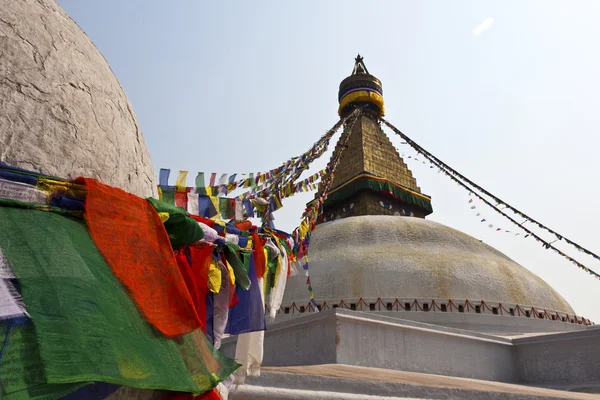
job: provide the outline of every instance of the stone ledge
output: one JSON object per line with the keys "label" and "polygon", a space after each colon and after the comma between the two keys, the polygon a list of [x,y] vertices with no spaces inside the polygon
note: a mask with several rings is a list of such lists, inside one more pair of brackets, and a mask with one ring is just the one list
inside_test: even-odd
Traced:
{"label": "stone ledge", "polygon": [[264,368],[261,377],[248,378],[245,385],[238,387],[233,393],[233,399],[367,399],[405,399],[409,398],[446,399],[538,399],[593,399],[598,397],[591,395],[517,385],[462,378],[457,378],[390,370],[341,365],[320,365],[318,366],[286,367],[274,369]]}
{"label": "stone ledge", "polygon": [[[557,384],[561,387],[600,386],[600,370],[596,367],[600,361],[600,329],[516,338],[504,337],[360,312],[336,309],[315,314],[311,314],[270,326],[265,335],[264,366],[283,368],[294,366],[328,364],[349,365],[490,381],[522,384],[541,385]],[[231,338],[223,342],[222,351],[231,357],[235,350],[235,339]]]}
{"label": "stone ledge", "polygon": [[371,323],[387,324],[391,326],[400,327],[407,329],[424,330],[433,333],[445,335],[465,337],[472,339],[511,345],[511,340],[507,338],[465,330],[426,323],[395,317],[379,315],[365,312],[345,310],[337,308],[317,313],[312,313],[296,318],[271,325],[265,333],[267,335],[283,330],[287,330],[294,327],[304,327],[323,322],[323,320],[339,318]]}
{"label": "stone ledge", "polygon": [[418,400],[418,398],[396,397],[387,397],[362,394],[344,393],[321,391],[277,388],[259,386],[241,385],[235,392],[233,399],[248,399],[263,400],[267,399],[290,400],[313,400],[317,399],[328,400]]}

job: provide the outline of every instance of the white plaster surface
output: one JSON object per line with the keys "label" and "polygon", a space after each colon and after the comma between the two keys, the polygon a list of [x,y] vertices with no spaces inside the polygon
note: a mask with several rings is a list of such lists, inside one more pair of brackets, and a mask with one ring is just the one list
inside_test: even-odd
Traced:
{"label": "white plaster surface", "polygon": [[[586,328],[581,331],[521,336],[513,338],[475,332],[366,313],[336,309],[304,316],[269,326],[265,334],[265,350],[263,367],[306,367],[325,364],[340,364],[483,380],[490,381],[552,387],[569,390],[599,390],[600,386],[600,329]],[[235,348],[235,337],[224,340],[221,350],[228,356]]]}
{"label": "white plaster surface", "polygon": [[[495,249],[480,241],[459,231],[435,222],[418,218],[389,216],[357,216],[337,220],[319,225],[313,233],[309,250],[309,271],[317,302],[337,303],[341,300],[356,300],[360,298],[465,299],[507,304],[516,304],[574,314],[573,310],[565,300],[543,280]],[[283,305],[288,307],[291,303],[306,304],[308,296],[304,276],[289,279]]]}
{"label": "white plaster surface", "polygon": [[102,55],[82,30],[53,0],[1,0],[0,5],[0,160],[10,165],[64,178],[91,177],[141,196],[151,196],[155,190],[155,179],[150,157],[134,112],[120,84]]}
{"label": "white plaster surface", "polygon": [[516,351],[515,357],[518,361],[516,365],[520,381],[526,384],[545,385],[577,385],[590,388],[595,387],[596,392],[600,394],[600,329],[588,329],[584,331],[528,337],[513,339]]}

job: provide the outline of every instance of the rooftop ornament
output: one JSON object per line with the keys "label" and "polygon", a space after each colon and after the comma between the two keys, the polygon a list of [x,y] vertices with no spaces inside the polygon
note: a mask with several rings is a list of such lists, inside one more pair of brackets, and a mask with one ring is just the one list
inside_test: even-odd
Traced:
{"label": "rooftop ornament", "polygon": [[382,85],[380,80],[369,73],[364,62],[363,57],[359,54],[355,59],[355,64],[351,75],[346,78],[341,82],[338,95],[339,105],[338,114],[342,117],[347,116],[355,107],[360,106],[367,110],[372,112],[381,117],[385,114]]}

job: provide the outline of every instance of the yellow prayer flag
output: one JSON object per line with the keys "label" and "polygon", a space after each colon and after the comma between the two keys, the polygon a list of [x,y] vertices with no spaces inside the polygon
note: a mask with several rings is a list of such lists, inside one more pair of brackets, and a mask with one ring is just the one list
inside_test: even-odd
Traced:
{"label": "yellow prayer flag", "polygon": [[277,264],[274,281],[277,282],[278,276],[280,275],[282,267],[282,259],[280,255],[278,255],[277,258]]}
{"label": "yellow prayer flag", "polygon": [[208,284],[209,290],[214,293],[219,293],[221,287],[222,281],[222,277],[221,270],[219,266],[218,261],[212,258],[209,269]]}
{"label": "yellow prayer flag", "polygon": [[211,219],[216,221],[220,221],[221,217],[220,216],[220,208],[219,204],[220,204],[219,198],[215,196],[209,195],[209,198],[214,207],[216,211],[216,215],[214,215]]}
{"label": "yellow prayer flag", "polygon": [[167,212],[159,212],[158,214],[160,218],[162,223],[166,222],[170,217],[169,213]]}
{"label": "yellow prayer flag", "polygon": [[229,272],[229,276],[231,285],[234,285],[235,283],[235,278],[234,271],[230,264],[226,261],[225,262]]}
{"label": "yellow prayer flag", "polygon": [[308,234],[309,227],[306,221],[305,220],[299,225],[300,240],[304,240],[304,237],[305,239],[307,232]]}
{"label": "yellow prayer flag", "polygon": [[[269,258],[269,254],[266,247],[263,248],[265,264],[263,267],[264,267],[265,274],[264,272],[263,278],[267,278],[266,277],[268,273],[268,266],[266,262]],[[265,282],[266,284],[266,279]]]}
{"label": "yellow prayer flag", "polygon": [[59,192],[62,194],[71,196],[76,197],[85,197],[87,193],[87,188],[83,185],[77,184],[69,182],[59,181],[51,179],[45,178],[40,177],[36,185],[36,189],[50,193],[54,193]]}
{"label": "yellow prayer flag", "polygon": [[186,191],[186,187],[187,177],[188,171],[180,170],[178,174],[178,175],[175,186],[177,191]]}

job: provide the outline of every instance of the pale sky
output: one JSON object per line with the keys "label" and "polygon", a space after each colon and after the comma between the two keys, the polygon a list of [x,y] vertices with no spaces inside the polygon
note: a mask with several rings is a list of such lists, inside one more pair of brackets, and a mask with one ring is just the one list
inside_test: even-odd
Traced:
{"label": "pale sky", "polygon": [[[256,172],[271,169],[308,149],[322,134],[337,122],[337,90],[340,81],[350,74],[357,52],[364,56],[368,70],[382,80],[388,120],[428,150],[471,179],[549,227],[595,252],[600,253],[598,196],[600,192],[599,128],[600,124],[600,1],[504,1],[500,2],[450,1],[236,1],[220,2],[127,0],[61,0],[57,1],[86,32],[106,58],[127,93],[141,125],[156,170],[170,167],[174,176],[179,169],[190,170],[189,186],[197,172]],[[452,226],[492,245],[545,280],[568,300],[577,313],[600,323],[600,282],[533,240],[514,236],[516,227],[481,204],[471,211],[465,191],[427,166],[405,158],[424,193],[432,196],[434,213],[428,218]],[[313,194],[300,194],[284,202],[284,208],[276,213],[276,227],[290,231],[298,224],[305,203]],[[565,245],[558,247],[599,273],[600,263]],[[480,222],[477,211],[492,224],[514,233],[499,233]],[[414,154],[388,132],[401,154]],[[326,165],[330,152],[315,164],[313,171]]]}

